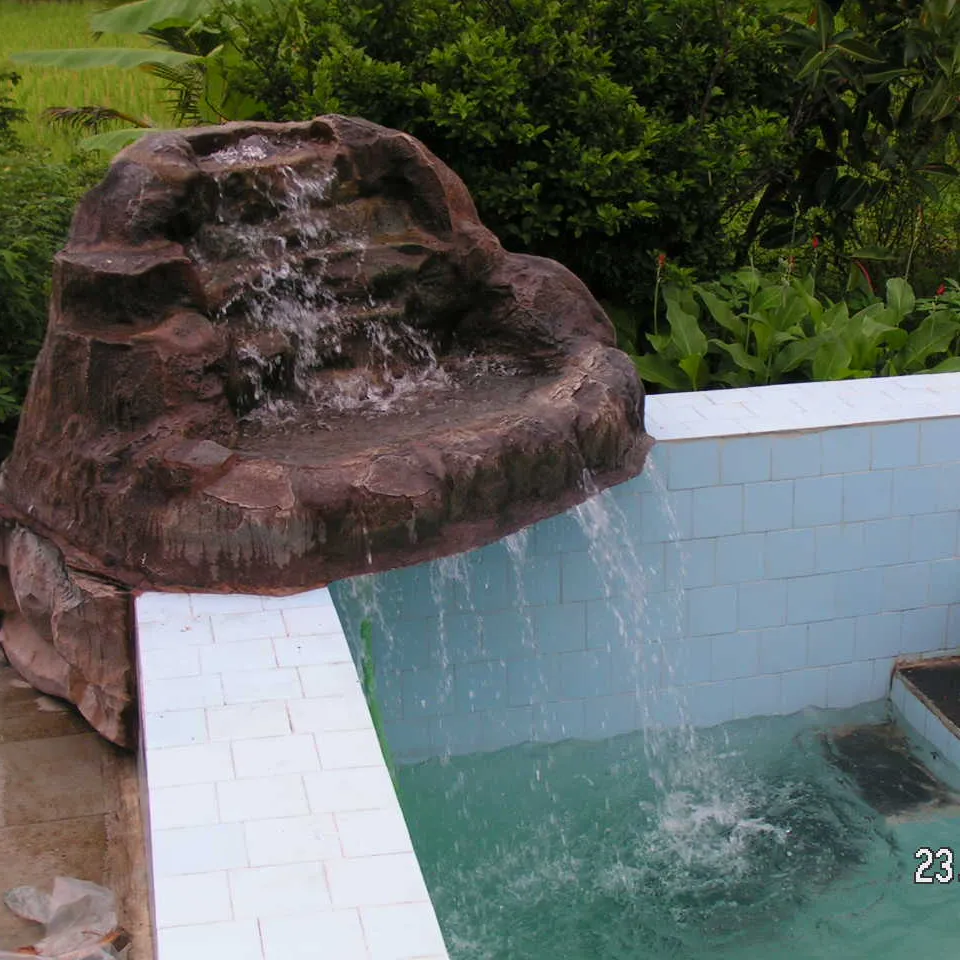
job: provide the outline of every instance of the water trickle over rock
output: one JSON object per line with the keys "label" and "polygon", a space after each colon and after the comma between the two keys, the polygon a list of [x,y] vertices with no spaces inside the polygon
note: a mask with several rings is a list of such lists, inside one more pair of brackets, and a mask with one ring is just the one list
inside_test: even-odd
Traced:
{"label": "water trickle over rock", "polygon": [[643,429],[643,392],[630,359],[616,349],[612,325],[582,283],[556,262],[507,253],[481,223],[463,183],[417,140],[364,121],[334,116],[300,124],[235,124],[148,136],[118,155],[105,179],[78,207],[68,244],[56,259],[51,319],[12,453],[0,475],[2,516],[56,543],[69,568],[134,588],[283,593],[477,547],[584,500],[584,471],[600,489],[640,473],[650,442]]}

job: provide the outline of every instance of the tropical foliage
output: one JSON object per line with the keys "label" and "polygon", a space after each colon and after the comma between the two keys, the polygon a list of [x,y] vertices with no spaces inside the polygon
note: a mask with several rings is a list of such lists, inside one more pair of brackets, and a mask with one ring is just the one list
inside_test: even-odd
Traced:
{"label": "tropical foliage", "polygon": [[[95,13],[90,20],[90,31],[95,40],[105,35],[128,39],[130,44],[54,50],[21,51],[12,57],[16,63],[84,71],[113,67],[142,71],[163,83],[168,92],[167,105],[176,124],[214,123],[251,116],[259,106],[234,93],[226,82],[226,73],[236,65],[237,50],[214,19],[207,17],[214,0],[136,0]],[[83,145],[112,152],[157,127],[152,119],[98,104],[51,105],[46,112],[49,119],[91,133]],[[110,125],[115,129],[100,133]]]}
{"label": "tropical foliage", "polygon": [[103,165],[81,158],[65,163],[52,162],[44,153],[24,149],[17,143],[11,127],[22,114],[12,103],[12,89],[15,85],[16,74],[0,74],[0,162],[0,456],[9,449],[21,403],[25,395],[33,365],[44,332],[50,285],[50,266],[54,253],[64,242],[76,200],[102,175]]}
{"label": "tropical foliage", "polygon": [[832,380],[929,372],[960,371],[960,287],[954,282],[935,298],[917,299],[911,286],[900,277],[887,280],[885,299],[873,296],[858,305],[817,295],[813,276],[766,275],[749,266],[709,284],[664,285],[665,331],[647,334],[652,352],[634,359],[643,380],[673,390],[696,390],[712,387],[742,387],[805,380]]}
{"label": "tropical foliage", "polygon": [[[684,389],[954,369],[957,352],[958,293],[943,277],[960,275],[960,189],[956,166],[960,113],[960,6],[956,0],[458,0],[134,0],[95,13],[88,47],[20,53],[24,69],[125,69],[163,85],[175,124],[216,123],[231,119],[304,119],[324,111],[359,114],[417,135],[464,178],[484,219],[510,248],[557,258],[582,276],[609,308],[621,340],[652,389]],[[5,252],[5,284],[23,283],[7,300],[31,304],[8,327],[28,355],[42,326],[39,295],[49,280],[43,261],[66,229],[66,211],[90,167],[75,163],[43,168],[50,207],[25,214],[33,219]],[[156,127],[150,115],[106,103],[50,103],[51,118],[91,135],[86,142],[109,152]],[[0,190],[27,208],[26,168],[6,159]],[[8,99],[0,103],[0,137],[8,136],[18,108]],[[9,396],[8,412],[15,408],[25,369],[16,360]],[[5,223],[23,223],[15,203]]]}

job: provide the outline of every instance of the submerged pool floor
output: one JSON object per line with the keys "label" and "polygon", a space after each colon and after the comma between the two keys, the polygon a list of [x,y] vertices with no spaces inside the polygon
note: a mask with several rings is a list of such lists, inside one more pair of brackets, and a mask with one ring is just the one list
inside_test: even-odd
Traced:
{"label": "submerged pool floor", "polygon": [[696,735],[674,733],[655,740],[638,733],[599,742],[532,745],[401,768],[399,778],[401,802],[453,960],[643,960],[657,958],[756,960],[770,957],[911,960],[917,956],[954,956],[960,943],[960,880],[916,884],[918,848],[951,848],[960,858],[960,818],[954,805],[918,806],[914,815],[888,816],[864,800],[871,777],[850,767],[851,750],[835,742],[855,726],[883,721],[882,711],[876,707],[737,722]]}

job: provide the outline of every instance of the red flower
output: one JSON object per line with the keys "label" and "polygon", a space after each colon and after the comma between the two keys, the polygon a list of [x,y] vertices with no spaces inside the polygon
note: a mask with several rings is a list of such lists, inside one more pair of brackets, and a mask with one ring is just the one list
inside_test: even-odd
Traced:
{"label": "red flower", "polygon": [[663,269],[665,265],[667,257],[663,252],[658,255],[658,269]]}
{"label": "red flower", "polygon": [[936,294],[938,296],[942,296],[946,292],[946,288],[945,284],[941,284],[937,289]]}
{"label": "red flower", "polygon": [[812,245],[814,249],[818,248],[821,242],[819,237],[815,235],[812,239]]}

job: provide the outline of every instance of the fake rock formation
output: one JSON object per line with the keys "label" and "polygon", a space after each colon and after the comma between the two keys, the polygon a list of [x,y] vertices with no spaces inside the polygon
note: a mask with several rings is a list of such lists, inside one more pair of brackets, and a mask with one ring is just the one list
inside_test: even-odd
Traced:
{"label": "fake rock formation", "polygon": [[[364,121],[331,115],[303,124],[234,124],[147,136],[118,155],[104,181],[80,203],[66,248],[57,256],[50,322],[12,452],[0,474],[0,510],[15,538],[23,528],[53,544],[66,575],[134,589],[285,593],[478,547],[585,500],[589,487],[603,488],[639,474],[651,442],[643,429],[643,392],[630,359],[616,348],[612,324],[581,282],[556,262],[507,253],[481,223],[464,184],[416,139]],[[72,679],[57,688],[76,701],[79,679],[113,697],[104,677],[130,674],[71,661]],[[17,617],[26,614],[19,596],[3,642],[16,663]],[[31,645],[64,643],[34,615]]]}

